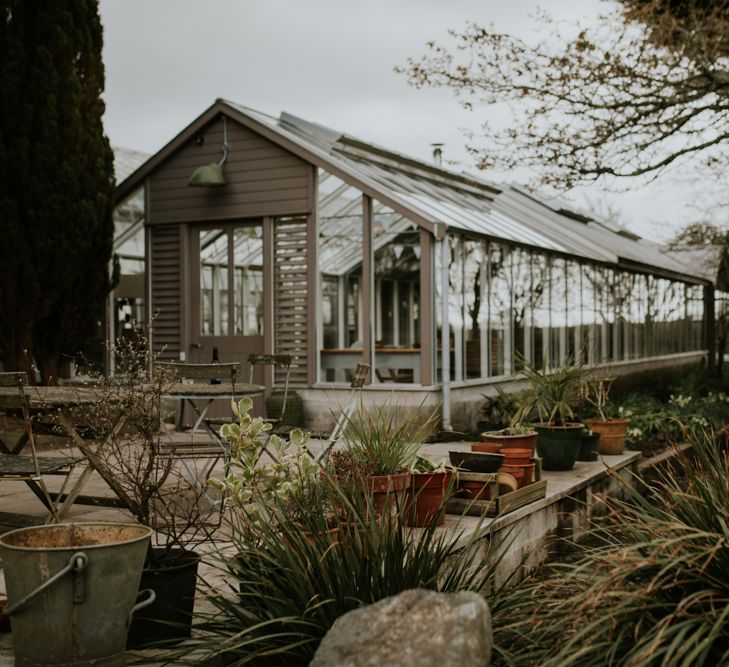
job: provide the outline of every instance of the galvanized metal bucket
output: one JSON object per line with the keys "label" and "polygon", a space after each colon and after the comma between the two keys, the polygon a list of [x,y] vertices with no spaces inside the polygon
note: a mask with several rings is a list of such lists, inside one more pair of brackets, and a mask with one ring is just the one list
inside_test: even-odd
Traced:
{"label": "galvanized metal bucket", "polygon": [[152,530],[145,526],[128,524],[78,523],[42,526],[15,530],[0,537],[0,552],[3,562],[8,600],[5,612],[11,619],[16,665],[20,667],[114,667],[126,665],[124,650],[131,613],[155,601],[153,591],[140,591],[141,602],[137,602],[139,584]]}

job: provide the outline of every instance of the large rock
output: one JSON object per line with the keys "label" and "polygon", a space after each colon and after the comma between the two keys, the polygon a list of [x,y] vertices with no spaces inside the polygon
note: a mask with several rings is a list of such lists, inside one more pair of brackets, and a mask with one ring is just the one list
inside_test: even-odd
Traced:
{"label": "large rock", "polygon": [[483,667],[490,663],[492,640],[490,611],[486,602],[479,594],[469,592],[445,593],[417,589],[407,591],[345,614],[336,621],[321,643],[309,667]]}

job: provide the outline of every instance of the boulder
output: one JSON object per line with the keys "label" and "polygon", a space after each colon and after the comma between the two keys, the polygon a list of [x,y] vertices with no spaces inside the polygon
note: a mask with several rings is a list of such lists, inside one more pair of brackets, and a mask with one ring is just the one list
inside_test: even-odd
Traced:
{"label": "boulder", "polygon": [[404,592],[359,609],[351,611],[338,618],[319,646],[310,667],[483,667],[489,665],[492,645],[491,618],[485,598],[473,592],[445,593],[416,589]]}

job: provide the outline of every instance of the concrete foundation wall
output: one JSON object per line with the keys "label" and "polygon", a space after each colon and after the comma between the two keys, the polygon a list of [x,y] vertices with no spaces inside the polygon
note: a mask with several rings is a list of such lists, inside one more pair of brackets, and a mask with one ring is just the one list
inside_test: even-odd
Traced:
{"label": "concrete foundation wall", "polygon": [[[476,431],[484,396],[495,395],[499,387],[507,391],[517,391],[525,386],[524,382],[504,378],[480,382],[451,382],[451,420],[454,430],[467,433]],[[316,432],[326,432],[331,430],[341,409],[349,405],[353,395],[352,390],[346,386],[322,385],[311,388],[296,389],[304,400],[305,422],[306,427]],[[362,393],[364,404],[377,404],[389,399],[393,405],[420,407],[428,414],[439,409],[442,401],[442,390],[440,386],[424,387],[413,385],[400,385],[377,384],[364,387]],[[706,352],[693,352],[649,359],[613,363],[596,369],[604,368],[610,375],[625,376],[699,365],[706,356]]]}

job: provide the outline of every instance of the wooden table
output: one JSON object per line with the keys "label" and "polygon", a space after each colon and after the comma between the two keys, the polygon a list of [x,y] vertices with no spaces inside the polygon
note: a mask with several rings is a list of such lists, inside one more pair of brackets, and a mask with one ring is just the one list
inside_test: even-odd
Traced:
{"label": "wooden table", "polygon": [[[24,389],[28,399],[31,415],[46,415],[49,420],[62,428],[87,459],[87,463],[81,474],[68,492],[62,496],[62,503],[58,511],[59,517],[63,518],[74,503],[123,507],[128,506],[126,495],[113,478],[99,470],[96,454],[112,438],[117,436],[124,426],[126,418],[121,411],[104,440],[93,447],[83,440],[69,417],[69,411],[86,406],[91,406],[109,398],[97,387],[59,387],[31,386]],[[118,499],[89,496],[81,496],[81,492],[95,468],[118,496]],[[0,433],[0,448],[9,454],[20,455],[26,443],[23,437],[12,446],[5,442]],[[17,387],[0,387],[0,405],[4,397],[17,396]]]}
{"label": "wooden table", "polygon": [[[254,396],[261,395],[265,390],[265,386],[243,383],[237,383],[233,386],[230,382],[226,381],[218,384],[196,382],[190,383],[182,382],[172,385],[162,397],[166,399],[177,399],[191,407],[198,418],[190,431],[195,432],[199,430],[201,424],[205,425],[205,418],[208,410],[215,400],[227,399],[229,401],[247,396]],[[195,400],[206,401],[202,409],[195,404]]]}

